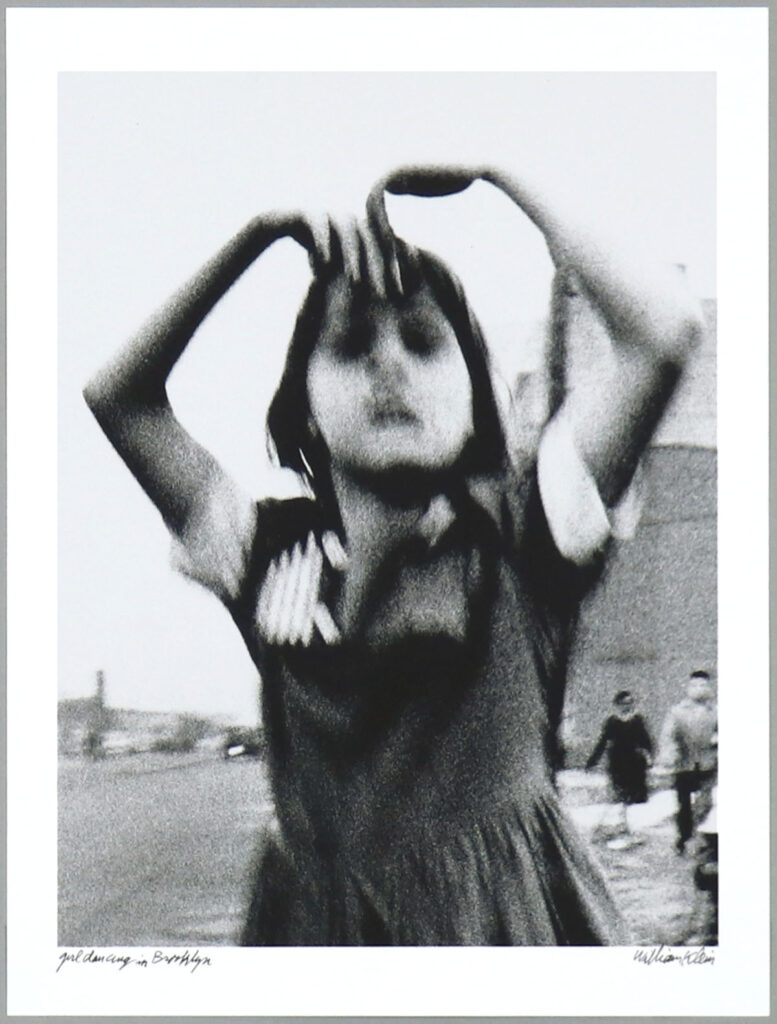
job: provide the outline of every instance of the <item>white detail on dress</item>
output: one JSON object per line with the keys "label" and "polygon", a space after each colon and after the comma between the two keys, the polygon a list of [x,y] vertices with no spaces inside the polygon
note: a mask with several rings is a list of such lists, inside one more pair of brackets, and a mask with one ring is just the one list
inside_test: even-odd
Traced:
{"label": "white detail on dress", "polygon": [[339,642],[340,634],[328,609],[319,599],[323,562],[323,556],[314,534],[310,530],[304,549],[299,541],[291,550],[284,550],[270,563],[258,597],[256,611],[256,624],[266,642],[278,645],[287,644],[309,646],[316,628],[327,644]]}

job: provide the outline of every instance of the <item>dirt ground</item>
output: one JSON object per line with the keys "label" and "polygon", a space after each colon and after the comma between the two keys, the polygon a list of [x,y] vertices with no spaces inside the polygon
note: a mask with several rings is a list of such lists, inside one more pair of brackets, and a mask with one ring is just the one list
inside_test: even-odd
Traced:
{"label": "dirt ground", "polygon": [[681,856],[675,850],[676,830],[674,820],[676,802],[673,789],[659,789],[651,793],[647,804],[629,808],[629,822],[639,842],[624,849],[613,848],[607,841],[608,825],[614,819],[614,809],[606,803],[606,781],[601,773],[565,772],[560,777],[560,789],[565,806],[599,861],[614,897],[629,928],[635,945],[699,945],[716,935],[713,911],[708,895],[697,890],[694,880],[699,842],[694,838]]}

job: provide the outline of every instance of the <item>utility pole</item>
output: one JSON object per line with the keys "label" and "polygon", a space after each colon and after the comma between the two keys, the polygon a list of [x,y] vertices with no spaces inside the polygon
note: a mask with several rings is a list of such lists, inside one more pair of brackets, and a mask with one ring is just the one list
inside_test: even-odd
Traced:
{"label": "utility pole", "polygon": [[92,704],[87,725],[87,730],[84,742],[84,753],[95,760],[103,755],[103,736],[106,724],[105,705],[105,679],[103,670],[98,670],[96,674],[96,689],[92,700]]}

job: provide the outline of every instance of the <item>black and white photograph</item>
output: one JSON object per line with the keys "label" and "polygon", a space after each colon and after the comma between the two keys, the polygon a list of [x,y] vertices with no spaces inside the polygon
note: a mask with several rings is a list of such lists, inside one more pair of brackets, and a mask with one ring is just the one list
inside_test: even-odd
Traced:
{"label": "black and white photograph", "polygon": [[[280,963],[303,989],[306,966],[329,950],[403,948],[403,965],[458,947],[514,947],[519,958],[566,948],[581,971],[614,953],[639,982],[700,993],[739,934],[726,901],[742,882],[729,856],[719,885],[718,814],[724,823],[722,848],[741,839],[742,764],[748,737],[725,710],[742,684],[726,658],[721,458],[731,460],[718,299],[721,280],[719,79],[712,69],[592,70],[375,69],[239,68],[71,66],[56,74],[56,346],[56,549],[55,681],[35,701],[56,732],[53,886],[57,981],[76,987],[113,965],[121,986],[155,984],[215,985],[221,956],[263,975]],[[16,721],[30,765],[40,756],[37,723]],[[277,995],[249,1010],[244,990],[228,1012],[280,1012]],[[753,719],[764,709],[769,675],[753,683]],[[748,832],[751,844],[768,837],[768,816]],[[353,45],[367,46],[369,28],[356,20]],[[517,1015],[544,1004],[499,1003]],[[266,48],[270,22],[254,12]]]}

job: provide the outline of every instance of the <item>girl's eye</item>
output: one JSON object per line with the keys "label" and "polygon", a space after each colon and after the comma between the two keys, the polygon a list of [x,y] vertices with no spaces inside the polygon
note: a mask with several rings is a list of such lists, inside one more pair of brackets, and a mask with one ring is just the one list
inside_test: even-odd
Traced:
{"label": "girl's eye", "polygon": [[429,355],[440,346],[441,340],[436,333],[421,325],[411,323],[402,326],[402,335],[405,346],[411,353],[419,355]]}
{"label": "girl's eye", "polygon": [[351,326],[349,329],[345,330],[338,340],[336,346],[336,353],[341,359],[350,360],[357,359],[365,353],[368,348],[369,336],[367,331]]}

